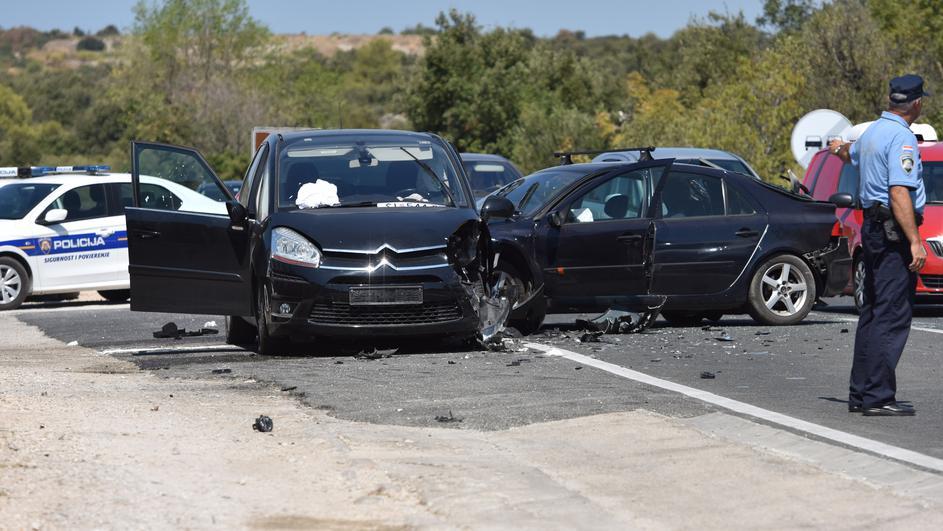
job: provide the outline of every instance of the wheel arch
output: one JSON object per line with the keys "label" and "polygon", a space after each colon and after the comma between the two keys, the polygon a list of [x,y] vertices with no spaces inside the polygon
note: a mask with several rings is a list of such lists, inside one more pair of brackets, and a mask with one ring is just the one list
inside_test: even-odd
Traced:
{"label": "wheel arch", "polygon": [[538,273],[527,259],[521,249],[507,242],[498,242],[495,247],[499,253],[499,262],[506,261],[518,271],[527,277],[521,280],[532,282],[535,289],[543,285],[543,281],[542,276]]}
{"label": "wheel arch", "polygon": [[30,281],[32,285],[34,278],[34,274],[25,256],[15,252],[6,250],[8,251],[0,251],[0,257],[9,257],[15,260],[20,263],[26,271]]}

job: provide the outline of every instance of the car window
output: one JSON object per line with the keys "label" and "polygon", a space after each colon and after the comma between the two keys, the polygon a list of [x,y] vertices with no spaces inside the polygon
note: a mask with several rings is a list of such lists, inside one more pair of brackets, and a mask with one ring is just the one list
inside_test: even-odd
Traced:
{"label": "car window", "polygon": [[268,148],[268,144],[263,144],[257,152],[250,166],[247,171],[239,190],[245,190],[245,193],[239,194],[238,199],[243,206],[248,207],[252,189],[258,173],[258,167],[261,162],[263,165],[267,155]]}
{"label": "car window", "polygon": [[138,172],[140,177],[140,187],[138,201],[139,207],[166,210],[176,210],[201,213],[226,214],[225,200],[229,194],[222,191],[222,185],[203,160],[194,151],[164,146],[141,146],[136,151]]}
{"label": "car window", "polygon": [[[165,187],[149,183],[141,183],[141,207],[162,210],[178,210],[182,207],[182,202],[180,198]],[[120,183],[118,196],[120,207],[120,213],[114,215],[124,215],[124,207],[133,206],[131,183]]]}
{"label": "car window", "polygon": [[923,162],[923,172],[922,176],[925,184],[926,200],[929,203],[943,203],[943,162],[938,162],[933,161],[929,162]]}
{"label": "car window", "polygon": [[857,167],[849,163],[843,165],[839,178],[837,189],[837,193],[846,193],[851,194],[853,198],[857,199],[859,179],[859,171]]}
{"label": "car window", "polygon": [[629,219],[641,217],[645,204],[646,179],[652,169],[643,169],[615,176],[601,183],[588,191],[571,203],[568,210],[568,222],[581,223],[587,223],[619,219]]}
{"label": "car window", "polygon": [[464,161],[463,164],[468,177],[470,186],[476,197],[483,197],[520,177],[520,174],[509,165],[499,161]]}
{"label": "car window", "polygon": [[716,177],[699,174],[679,172],[670,172],[664,179],[663,187],[656,198],[657,212],[662,218],[672,218],[714,216],[724,215],[725,211],[723,193],[721,180]]}
{"label": "car window", "polygon": [[727,215],[740,215],[755,214],[756,211],[751,202],[735,186],[727,184],[726,189],[727,211],[726,209]]}
{"label": "car window", "polygon": [[54,209],[65,209],[68,213],[63,222],[106,217],[110,215],[104,183],[74,188],[65,192],[53,201],[44,213]]}
{"label": "car window", "polygon": [[0,219],[12,220],[21,219],[51,193],[61,185],[57,184],[24,183],[11,183],[0,187]]}
{"label": "car window", "polygon": [[547,204],[547,202],[573,183],[586,175],[585,171],[569,169],[565,166],[542,171],[526,178],[513,182],[500,192],[503,196],[510,200],[523,215],[529,216]]}
{"label": "car window", "polygon": [[[299,208],[316,208],[322,206],[453,206],[466,207],[469,203],[459,174],[446,150],[436,142],[412,137],[378,138],[356,142],[345,138],[314,137],[295,140],[280,152],[278,183],[279,206],[286,209]],[[304,186],[308,190],[301,193]]]}

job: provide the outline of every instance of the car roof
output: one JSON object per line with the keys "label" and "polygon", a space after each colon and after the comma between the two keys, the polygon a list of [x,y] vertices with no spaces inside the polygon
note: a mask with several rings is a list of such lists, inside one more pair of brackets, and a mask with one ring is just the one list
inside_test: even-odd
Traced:
{"label": "car roof", "polygon": [[[657,147],[651,153],[653,158],[659,159],[670,158],[680,158],[684,159],[697,158],[705,158],[725,160],[741,160],[739,157],[727,151],[717,149],[709,148],[677,147]],[[605,157],[615,155],[624,156],[630,160],[636,160],[639,156],[637,151],[611,151],[596,156],[593,160],[600,161]]]}
{"label": "car roof", "polygon": [[943,142],[925,142],[917,144],[920,152],[921,160],[926,162],[943,161]]}
{"label": "car roof", "polygon": [[463,160],[468,161],[485,161],[506,162],[510,162],[508,159],[500,155],[494,154],[472,153],[461,153],[460,155]]}
{"label": "car roof", "polygon": [[410,131],[378,129],[313,129],[299,131],[285,132],[281,133],[282,137],[289,142],[301,139],[308,138],[347,137],[368,137],[381,138],[398,137],[408,139],[421,139],[428,140],[433,136],[429,133],[423,133]]}
{"label": "car roof", "polygon": [[93,175],[81,174],[57,174],[19,179],[4,179],[0,182],[7,183],[19,183],[64,184],[93,184],[99,182],[121,182],[126,181],[130,182],[131,175],[127,173],[109,173],[97,173]]}

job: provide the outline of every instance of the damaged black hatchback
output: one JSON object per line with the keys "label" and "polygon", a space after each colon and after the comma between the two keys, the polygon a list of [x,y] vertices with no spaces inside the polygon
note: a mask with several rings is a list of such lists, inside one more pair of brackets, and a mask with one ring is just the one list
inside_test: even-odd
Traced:
{"label": "damaged black hatchback", "polygon": [[[199,154],[190,148],[139,142],[133,144],[134,205],[126,209],[129,240],[132,310],[228,315],[227,341],[240,345],[256,341],[261,354],[276,354],[290,350],[293,343],[324,336],[381,336],[426,335],[469,337],[493,334],[503,323],[509,309],[506,298],[490,280],[490,236],[476,208],[457,153],[452,146],[434,134],[375,130],[319,130],[270,135],[259,148],[247,172],[238,199],[232,197]],[[164,179],[195,191],[216,185],[224,199],[190,205],[152,200],[141,175]],[[495,199],[483,212],[498,216],[514,212],[508,201]]]}

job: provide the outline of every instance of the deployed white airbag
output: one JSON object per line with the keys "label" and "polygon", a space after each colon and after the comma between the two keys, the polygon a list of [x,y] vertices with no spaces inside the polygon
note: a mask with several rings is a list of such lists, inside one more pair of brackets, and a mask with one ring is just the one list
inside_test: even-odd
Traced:
{"label": "deployed white airbag", "polygon": [[304,183],[300,188],[297,195],[296,205],[300,208],[315,208],[336,205],[340,202],[337,193],[337,186],[329,182],[318,179],[315,183]]}

